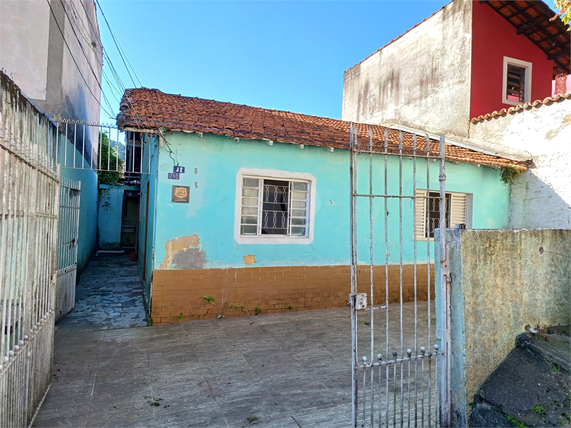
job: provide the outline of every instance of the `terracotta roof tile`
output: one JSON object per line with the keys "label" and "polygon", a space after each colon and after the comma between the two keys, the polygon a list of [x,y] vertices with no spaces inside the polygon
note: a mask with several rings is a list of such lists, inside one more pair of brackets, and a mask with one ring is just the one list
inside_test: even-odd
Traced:
{"label": "terracotta roof tile", "polygon": [[[166,94],[156,89],[139,88],[126,90],[121,103],[121,112],[116,119],[120,128],[132,128],[144,130],[154,130],[164,127],[168,131],[187,131],[202,132],[228,136],[233,138],[256,139],[266,139],[279,142],[349,149],[350,128],[351,122],[283,111],[272,110],[177,95]],[[387,153],[399,153],[399,132],[402,132],[403,143],[402,152],[409,155],[413,153],[413,134],[381,126],[359,123],[354,125],[358,132],[358,140],[363,148],[368,148],[369,128],[373,134],[373,150],[382,153],[385,149],[385,131],[387,134]],[[446,143],[446,160],[500,167],[512,165],[520,169],[527,169],[527,163],[514,161],[504,158],[483,153]],[[418,136],[415,153],[426,154],[427,146],[425,138]],[[438,152],[439,141],[430,140],[430,153],[435,156]]]}
{"label": "terracotta roof tile", "polygon": [[547,97],[542,100],[538,100],[511,107],[507,109],[506,108],[470,119],[473,124],[486,120],[504,116],[508,114],[512,114],[517,113],[522,111],[540,107],[544,105],[548,105],[554,102],[559,102],[567,99],[571,99],[571,92],[568,92],[564,94],[558,94],[554,97]]}

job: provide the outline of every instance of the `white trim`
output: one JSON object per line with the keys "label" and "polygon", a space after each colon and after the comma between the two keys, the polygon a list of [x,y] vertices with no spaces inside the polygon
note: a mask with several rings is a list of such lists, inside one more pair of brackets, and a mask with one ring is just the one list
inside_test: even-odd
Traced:
{"label": "white trim", "polygon": [[[235,241],[239,244],[311,244],[313,240],[315,223],[314,217],[315,209],[316,180],[314,176],[308,173],[295,172],[265,169],[241,168],[238,172],[236,178],[235,209],[234,236]],[[308,233],[306,237],[294,236],[274,236],[270,235],[250,236],[242,236],[240,232],[242,197],[242,184],[244,176],[264,178],[271,178],[289,180],[300,180],[309,182],[309,187],[308,226]]]}
{"label": "white trim", "polygon": [[[503,59],[503,71],[502,94],[502,103],[515,106],[530,102],[531,98],[532,67],[532,63],[504,56]],[[508,65],[514,65],[525,68],[525,77],[524,100],[523,102],[518,102],[506,99],[507,87],[507,73]]]}

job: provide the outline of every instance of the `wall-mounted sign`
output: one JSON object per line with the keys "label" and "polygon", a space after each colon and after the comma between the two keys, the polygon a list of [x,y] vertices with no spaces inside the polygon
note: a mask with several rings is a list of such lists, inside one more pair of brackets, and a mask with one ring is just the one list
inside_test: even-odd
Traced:
{"label": "wall-mounted sign", "polygon": [[173,166],[173,173],[177,173],[181,174],[185,173],[185,167],[183,166]]}
{"label": "wall-mounted sign", "polygon": [[190,186],[177,186],[173,185],[172,188],[172,202],[179,203],[189,203],[190,190]]}
{"label": "wall-mounted sign", "polygon": [[177,180],[181,179],[180,178],[180,174],[178,173],[168,173],[168,179]]}

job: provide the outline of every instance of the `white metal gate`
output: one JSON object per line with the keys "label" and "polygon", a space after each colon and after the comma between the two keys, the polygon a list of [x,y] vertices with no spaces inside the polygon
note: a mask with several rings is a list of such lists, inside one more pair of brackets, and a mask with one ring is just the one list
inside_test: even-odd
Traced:
{"label": "white metal gate", "polygon": [[[445,171],[445,147],[443,137],[438,141],[387,128],[382,135],[373,135],[373,129],[364,125],[352,125],[351,130],[350,152],[351,196],[351,293],[349,300],[351,311],[352,343],[352,426],[448,426],[447,384],[438,373],[446,373],[446,354],[438,346],[435,335],[435,317],[448,317],[446,304],[441,305],[443,313],[435,314],[434,301],[434,235],[438,228],[443,235],[446,222]],[[358,135],[368,135],[367,141],[358,142]]]}
{"label": "white metal gate", "polygon": [[48,120],[29,104],[4,74],[0,73],[1,83],[0,102],[0,360],[0,426],[28,426],[50,385],[53,351],[55,275],[58,202],[59,190],[59,172],[56,163],[54,139],[55,135]]}
{"label": "white metal gate", "polygon": [[55,317],[56,321],[70,312],[75,307],[75,296],[77,269],[77,258],[79,231],[79,218],[81,185],[80,181],[62,179],[60,185],[58,231],[57,266],[56,297],[55,308],[56,308]]}

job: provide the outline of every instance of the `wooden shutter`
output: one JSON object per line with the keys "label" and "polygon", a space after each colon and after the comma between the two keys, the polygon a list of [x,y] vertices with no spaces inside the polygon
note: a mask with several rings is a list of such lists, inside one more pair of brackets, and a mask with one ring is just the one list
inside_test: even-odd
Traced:
{"label": "wooden shutter", "polygon": [[415,211],[414,215],[415,215],[414,221],[416,233],[414,239],[417,240],[422,239],[426,239],[426,208],[427,202],[426,198],[427,192],[424,190],[420,190],[416,189],[415,192],[416,202]]}
{"label": "wooden shutter", "polygon": [[462,193],[452,193],[451,196],[450,223],[447,227],[454,228],[459,224],[463,224],[467,226],[467,199],[467,195]]}

